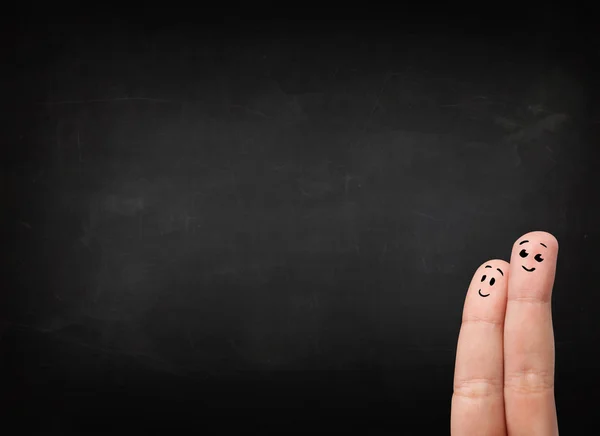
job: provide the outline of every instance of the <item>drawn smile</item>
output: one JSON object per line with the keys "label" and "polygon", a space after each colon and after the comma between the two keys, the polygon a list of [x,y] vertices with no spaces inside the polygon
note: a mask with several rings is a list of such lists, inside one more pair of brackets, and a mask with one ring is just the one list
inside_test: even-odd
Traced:
{"label": "drawn smile", "polygon": [[478,292],[481,297],[486,297],[490,295],[489,293],[487,294],[482,294],[481,292],[481,288]]}
{"label": "drawn smile", "polygon": [[536,269],[534,268],[536,267],[529,269],[524,266],[521,267],[528,272],[532,272]]}

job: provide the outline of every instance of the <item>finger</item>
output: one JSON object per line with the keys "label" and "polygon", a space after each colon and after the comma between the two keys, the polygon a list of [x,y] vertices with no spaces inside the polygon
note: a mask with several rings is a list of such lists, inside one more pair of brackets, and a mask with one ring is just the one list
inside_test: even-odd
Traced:
{"label": "finger", "polygon": [[558,249],[558,243],[555,237],[545,232],[531,232],[518,239],[513,246],[509,271],[507,304],[504,335],[504,355],[505,363],[504,382],[507,429],[510,435],[557,435],[558,431],[554,395],[554,341],[551,308],[551,295],[554,282]]}
{"label": "finger", "polygon": [[507,288],[508,263],[501,260],[490,260],[479,267],[471,281],[464,305],[462,323],[458,341],[454,380],[454,391],[452,400],[451,431],[452,435],[505,435],[505,420],[503,400],[503,328],[505,315]]}

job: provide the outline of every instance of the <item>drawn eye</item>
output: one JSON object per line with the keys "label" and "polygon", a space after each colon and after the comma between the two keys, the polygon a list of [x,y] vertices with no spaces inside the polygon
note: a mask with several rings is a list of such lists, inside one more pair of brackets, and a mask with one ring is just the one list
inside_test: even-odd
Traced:
{"label": "drawn eye", "polygon": [[482,279],[481,280],[482,283],[486,278],[486,275],[483,275]]}
{"label": "drawn eye", "polygon": [[528,257],[529,253],[527,253],[525,249],[522,249],[519,254],[522,258]]}
{"label": "drawn eye", "polygon": [[538,262],[542,262],[544,260],[541,255],[542,254],[538,254],[533,258]]}
{"label": "drawn eye", "polygon": [[495,278],[491,278],[490,282],[490,286],[493,286],[495,282]]}

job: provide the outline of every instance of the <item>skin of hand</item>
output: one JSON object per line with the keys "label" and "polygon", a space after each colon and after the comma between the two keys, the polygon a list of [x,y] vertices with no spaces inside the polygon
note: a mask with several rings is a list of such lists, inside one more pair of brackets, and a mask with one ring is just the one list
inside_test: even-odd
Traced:
{"label": "skin of hand", "polygon": [[490,260],[479,267],[471,281],[465,300],[456,356],[451,416],[451,435],[456,436],[521,436],[558,436],[558,428],[554,392],[554,368],[555,356],[551,304],[558,251],[558,242],[554,236],[546,232],[536,231],[523,235],[513,245],[510,264],[502,260]]}

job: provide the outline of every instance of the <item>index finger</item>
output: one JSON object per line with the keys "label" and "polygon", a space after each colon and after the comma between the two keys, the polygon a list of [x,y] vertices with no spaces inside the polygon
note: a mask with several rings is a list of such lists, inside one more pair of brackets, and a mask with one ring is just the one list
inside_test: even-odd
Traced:
{"label": "index finger", "polygon": [[554,395],[554,342],[551,307],[551,295],[554,282],[558,249],[558,243],[555,237],[549,233],[536,231],[525,234],[515,242],[513,246],[509,271],[507,304],[504,331],[504,391],[507,429],[509,435],[557,435],[558,431]]}

